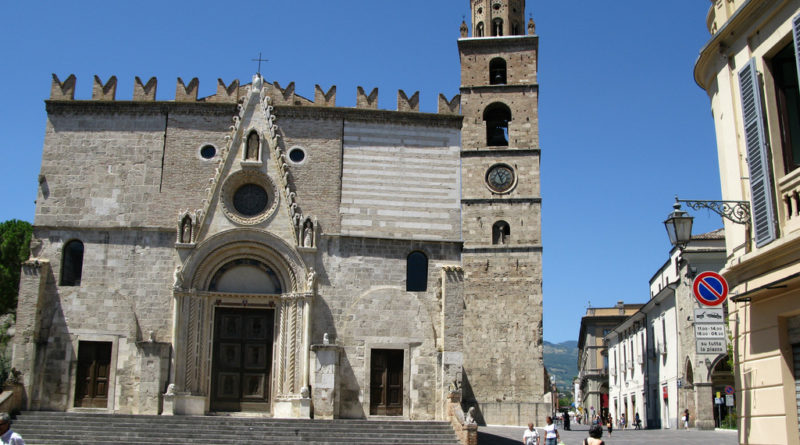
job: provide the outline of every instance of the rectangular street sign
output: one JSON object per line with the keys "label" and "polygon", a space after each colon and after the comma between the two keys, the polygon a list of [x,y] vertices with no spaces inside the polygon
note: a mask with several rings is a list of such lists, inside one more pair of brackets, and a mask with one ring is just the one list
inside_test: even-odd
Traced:
{"label": "rectangular street sign", "polygon": [[731,407],[735,406],[734,403],[734,396],[732,395],[726,395],[725,398],[726,403],[725,404],[726,406]]}
{"label": "rectangular street sign", "polygon": [[720,323],[714,324],[695,324],[695,334],[696,338],[725,338],[725,329],[724,324]]}
{"label": "rectangular street sign", "polygon": [[696,324],[707,323],[725,323],[724,317],[723,308],[694,308],[694,319]]}
{"label": "rectangular street sign", "polygon": [[725,339],[696,339],[696,352],[702,354],[721,354],[726,352],[727,343]]}

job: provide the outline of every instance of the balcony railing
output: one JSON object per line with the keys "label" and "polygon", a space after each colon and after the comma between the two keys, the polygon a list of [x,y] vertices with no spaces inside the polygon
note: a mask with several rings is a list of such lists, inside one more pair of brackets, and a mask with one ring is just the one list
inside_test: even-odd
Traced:
{"label": "balcony railing", "polygon": [[785,176],[778,181],[783,213],[783,224],[784,232],[787,233],[800,229],[800,168]]}

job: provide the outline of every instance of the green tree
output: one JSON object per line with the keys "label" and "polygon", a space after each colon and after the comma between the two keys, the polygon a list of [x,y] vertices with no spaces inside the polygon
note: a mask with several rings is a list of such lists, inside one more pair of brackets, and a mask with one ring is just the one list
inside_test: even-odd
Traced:
{"label": "green tree", "polygon": [[30,223],[18,220],[9,220],[0,223],[0,314],[15,313],[19,288],[21,264],[28,259],[32,228]]}

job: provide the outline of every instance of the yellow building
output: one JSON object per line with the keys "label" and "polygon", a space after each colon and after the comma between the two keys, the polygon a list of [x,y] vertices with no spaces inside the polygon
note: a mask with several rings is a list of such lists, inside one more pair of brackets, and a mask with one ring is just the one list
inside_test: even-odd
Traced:
{"label": "yellow building", "polygon": [[578,373],[580,397],[575,400],[590,419],[596,414],[604,417],[608,414],[609,402],[609,387],[608,383],[609,365],[607,347],[604,338],[616,327],[641,308],[644,304],[629,304],[619,301],[615,306],[602,308],[587,307],[586,315],[582,317],[578,339]]}
{"label": "yellow building", "polygon": [[800,374],[800,167],[800,95],[798,91],[798,49],[800,42],[800,0],[718,0],[713,2],[706,21],[712,37],[703,48],[695,68],[695,80],[710,96],[716,133],[723,200],[749,201],[751,221],[747,226],[725,221],[727,264],[722,272],[730,284],[729,316],[736,375],[736,397],[740,443],[800,444],[798,409]]}

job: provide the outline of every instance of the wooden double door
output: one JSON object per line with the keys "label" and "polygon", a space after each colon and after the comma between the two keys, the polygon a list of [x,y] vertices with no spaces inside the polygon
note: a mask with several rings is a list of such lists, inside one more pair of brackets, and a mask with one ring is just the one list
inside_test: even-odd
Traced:
{"label": "wooden double door", "polygon": [[215,319],[211,388],[211,410],[231,412],[239,411],[266,412],[270,411],[270,390],[274,328],[274,310],[262,310],[230,308],[216,308]]}
{"label": "wooden double door", "polygon": [[112,348],[112,342],[80,341],[78,345],[78,362],[76,374],[76,382],[74,406],[88,408],[106,408],[108,404]]}
{"label": "wooden double door", "polygon": [[370,411],[370,415],[402,416],[403,412],[403,378],[404,350],[391,350],[373,349],[371,353]]}

